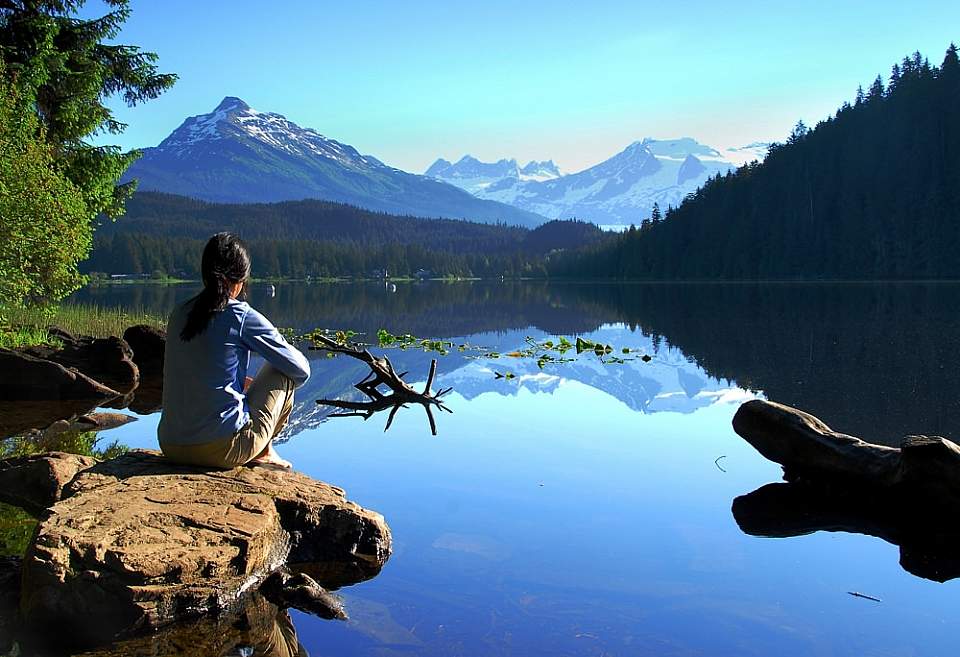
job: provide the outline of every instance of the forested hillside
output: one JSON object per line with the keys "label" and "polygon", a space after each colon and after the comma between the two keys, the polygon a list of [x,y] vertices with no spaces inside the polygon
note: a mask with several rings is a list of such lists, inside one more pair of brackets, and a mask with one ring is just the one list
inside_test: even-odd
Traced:
{"label": "forested hillside", "polygon": [[226,229],[237,233],[249,244],[254,260],[254,275],[295,277],[362,276],[385,270],[392,275],[413,275],[422,270],[438,276],[500,276],[543,275],[543,254],[550,251],[598,241],[603,234],[592,223],[554,221],[534,229],[451,220],[388,215],[343,204],[313,200],[267,204],[216,204],[162,193],[138,193],[127,204],[127,215],[117,222],[103,221],[96,233],[93,254],[85,264],[86,272],[171,275],[197,277],[202,245],[211,234]]}
{"label": "forested hillside", "polygon": [[785,144],[774,144],[763,164],[754,162],[726,175],[714,177],[661,220],[627,232],[606,244],[551,260],[550,270],[553,275],[648,279],[872,279],[955,278],[960,276],[960,66],[955,45],[951,45],[941,66],[936,68],[917,52],[893,67],[886,87],[879,75],[870,88],[811,130],[799,123]]}

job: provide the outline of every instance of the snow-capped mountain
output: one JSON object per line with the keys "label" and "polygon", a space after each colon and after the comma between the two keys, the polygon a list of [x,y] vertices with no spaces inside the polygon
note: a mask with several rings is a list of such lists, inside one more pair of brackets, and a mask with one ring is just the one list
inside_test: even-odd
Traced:
{"label": "snow-capped mountain", "polygon": [[475,197],[456,187],[426,176],[411,174],[389,166],[369,155],[363,155],[351,146],[327,137],[312,129],[300,127],[279,114],[254,110],[239,98],[226,97],[211,113],[190,117],[156,147],[143,149],[143,156],[125,173],[124,180],[139,179],[139,190],[168,192],[215,202],[272,202],[313,198],[348,203],[370,209],[404,215],[457,218],[531,226],[539,225],[545,219],[514,207]]}
{"label": "snow-capped mountain", "polygon": [[755,142],[739,147],[729,147],[724,153],[725,157],[738,165],[745,164],[755,160],[761,162],[766,158],[771,142]]}
{"label": "snow-capped mountain", "polygon": [[520,180],[525,181],[533,180],[542,182],[543,181],[557,178],[563,175],[558,166],[551,160],[543,161],[531,161],[519,170],[519,174]]}
{"label": "snow-capped mountain", "polygon": [[[554,219],[576,218],[604,225],[639,223],[650,215],[654,202],[664,209],[669,205],[676,205],[713,175],[726,172],[735,166],[735,162],[718,151],[691,138],[660,140],[648,138],[632,144],[610,159],[578,173],[541,178],[531,175],[525,178],[521,173],[497,176],[501,171],[510,173],[513,160],[502,160],[494,165],[487,165],[467,156],[454,165],[439,159],[425,174],[456,185],[482,198],[502,202]],[[553,172],[559,173],[551,161]]]}
{"label": "snow-capped mountain", "polygon": [[514,182],[541,181],[557,178],[562,175],[558,167],[552,160],[540,161],[531,161],[521,168],[515,159],[502,159],[493,163],[484,163],[469,155],[465,155],[454,164],[441,157],[426,170],[425,175],[459,187],[475,195],[481,196],[489,186],[501,184],[506,179]]}

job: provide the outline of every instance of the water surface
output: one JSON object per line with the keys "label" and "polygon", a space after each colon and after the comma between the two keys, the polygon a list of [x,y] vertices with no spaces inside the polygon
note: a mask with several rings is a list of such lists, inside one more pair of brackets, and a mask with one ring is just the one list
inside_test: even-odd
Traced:
{"label": "water surface", "polygon": [[[455,413],[438,416],[439,436],[432,437],[420,408],[401,410],[388,434],[382,431],[386,418],[334,418],[313,400],[347,395],[366,372],[361,364],[312,352],[313,377],[298,394],[297,407],[280,452],[306,473],[345,488],[352,500],[384,514],[394,533],[395,552],[378,578],[341,591],[353,620],[341,624],[292,613],[299,640],[312,655],[943,655],[952,653],[957,582],[936,583],[903,570],[898,546],[864,534],[825,531],[783,540],[744,535],[730,511],[734,499],[780,479],[780,467],[764,460],[732,432],[730,421],[740,402],[757,396],[805,408],[839,430],[891,445],[910,432],[960,436],[958,320],[960,284],[588,285],[429,283],[425,284],[279,285],[273,298],[265,287],[253,288],[251,302],[280,325],[304,331],[314,327],[347,328],[373,334],[380,328],[483,346],[503,354],[523,346],[525,337],[580,336],[649,353],[653,360],[606,366],[591,356],[542,369],[526,359],[476,359],[455,350],[440,360],[437,386],[454,386],[447,403]],[[84,290],[77,299],[165,312],[194,289],[133,285]],[[106,434],[134,447],[155,447],[156,414]],[[390,357],[413,381],[425,379],[431,353],[392,351]],[[883,599],[880,603],[847,595],[854,590]]]}

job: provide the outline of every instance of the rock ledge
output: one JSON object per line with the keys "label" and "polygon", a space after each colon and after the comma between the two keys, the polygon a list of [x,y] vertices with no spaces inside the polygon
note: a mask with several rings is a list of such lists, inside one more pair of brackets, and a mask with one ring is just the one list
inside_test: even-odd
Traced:
{"label": "rock ledge", "polygon": [[[375,576],[391,554],[391,533],[382,516],[346,500],[344,491],[299,473],[259,467],[212,471],[174,464],[153,451],[134,451],[112,460],[92,465],[81,457],[51,454],[26,461],[30,467],[71,477],[68,481],[42,489],[62,491],[46,512],[23,562],[21,609],[24,622],[37,627],[56,627],[93,642],[160,626],[191,616],[230,610],[269,575],[280,567],[319,564],[310,572],[322,587],[333,588]],[[11,478],[17,464],[0,463],[0,472]],[[46,499],[34,502],[33,509],[45,505]],[[57,467],[37,465],[46,459]],[[66,462],[76,458],[75,467]]]}

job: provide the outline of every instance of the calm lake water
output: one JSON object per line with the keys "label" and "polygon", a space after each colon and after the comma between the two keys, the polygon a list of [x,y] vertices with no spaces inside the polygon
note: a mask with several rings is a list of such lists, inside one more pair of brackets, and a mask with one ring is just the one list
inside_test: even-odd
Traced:
{"label": "calm lake water", "polygon": [[[526,337],[582,336],[617,347],[639,348],[653,359],[603,365],[593,355],[539,369],[531,359],[478,359],[455,350],[439,359],[438,386],[454,387],[434,438],[420,409],[401,410],[388,433],[382,432],[386,418],[335,418],[314,400],[345,395],[366,374],[361,364],[312,352],[313,377],[303,389],[280,452],[302,471],[346,489],[350,499],[384,514],[393,531],[396,550],[379,577],[341,590],[352,620],[344,624],[292,613],[298,638],[310,655],[544,655],[758,655],[949,655],[955,651],[960,582],[933,582],[901,568],[900,547],[869,535],[828,530],[782,539],[753,537],[742,532],[730,508],[734,499],[780,479],[780,467],[763,459],[732,431],[730,420],[741,402],[758,396],[810,410],[836,429],[892,445],[908,432],[960,436],[960,284],[589,285],[457,283],[370,285],[279,285],[273,298],[265,286],[253,288],[251,302],[279,325],[303,331],[316,327],[352,329],[374,335],[379,328],[482,346],[504,354],[524,346]],[[195,291],[188,287],[120,286],[82,291],[76,299],[164,313]],[[155,447],[156,414],[105,434],[133,447]],[[408,379],[424,381],[432,354],[394,350],[389,356]],[[766,513],[798,513],[773,501]],[[882,603],[850,596],[852,590],[880,598]]]}

